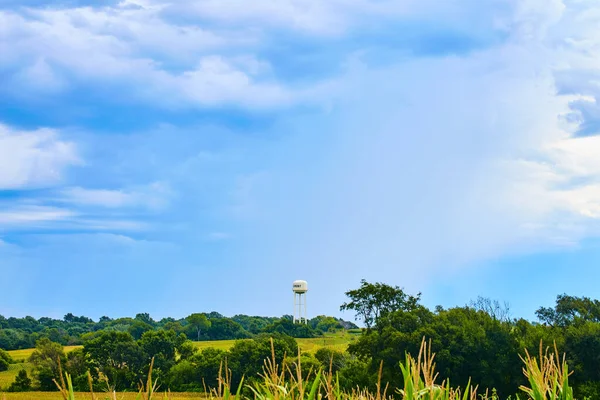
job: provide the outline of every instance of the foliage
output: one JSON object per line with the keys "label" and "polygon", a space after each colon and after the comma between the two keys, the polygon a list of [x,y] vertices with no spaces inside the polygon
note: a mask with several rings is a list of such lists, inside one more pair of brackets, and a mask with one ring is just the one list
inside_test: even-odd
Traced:
{"label": "foliage", "polygon": [[95,335],[88,337],[84,343],[84,352],[89,358],[91,368],[96,378],[100,372],[107,377],[114,387],[119,390],[128,389],[135,386],[139,380],[143,366],[147,363],[147,359],[139,345],[128,332],[102,331]]}
{"label": "foliage", "polygon": [[555,308],[550,308],[542,307],[537,310],[536,314],[539,320],[549,325],[562,327],[570,325],[588,322],[600,323],[600,301],[591,299],[586,297],[575,297],[562,294],[557,297]]}
{"label": "foliage", "polygon": [[66,357],[62,345],[52,342],[47,338],[41,338],[36,344],[36,349],[30,356],[29,361],[33,366],[33,370],[32,374],[35,379],[40,390],[45,391],[52,391],[57,389],[52,381],[60,376],[60,363],[64,364],[66,361]]}
{"label": "foliage", "polygon": [[355,310],[357,319],[362,319],[365,325],[369,328],[380,321],[379,319],[394,311],[412,311],[417,305],[420,298],[420,293],[415,296],[407,295],[402,289],[397,286],[392,286],[382,283],[369,283],[363,279],[359,288],[354,290],[346,291],[346,296],[350,298],[350,301],[342,304],[339,310]]}
{"label": "foliage", "polygon": [[[137,341],[146,331],[157,330],[174,330],[177,334],[184,333],[192,340],[223,340],[249,338],[256,334],[263,333],[265,328],[281,319],[292,319],[287,316],[280,318],[237,315],[232,318],[228,318],[216,312],[198,313],[192,315],[204,316],[208,322],[208,326],[199,327],[189,323],[188,317],[179,319],[167,318],[156,321],[147,313],[139,313],[133,318],[126,317],[113,319],[106,316],[101,317],[97,322],[85,316],[76,316],[71,313],[66,314],[63,319],[55,319],[44,317],[37,319],[29,316],[22,318],[0,316],[0,349],[8,350],[25,349],[33,348],[39,339],[47,338],[64,346],[81,345],[85,336],[100,331],[108,331],[129,332]],[[338,319],[340,325],[347,328],[355,327],[352,323]],[[319,330],[324,330],[326,326],[320,326]],[[322,317],[315,317],[315,322]]]}
{"label": "foliage", "polygon": [[310,325],[293,323],[293,321],[286,319],[281,319],[276,321],[270,325],[264,328],[264,333],[277,333],[286,335],[298,338],[310,338],[318,336],[322,332],[319,332],[312,328]]}
{"label": "foliage", "polygon": [[11,392],[21,392],[30,391],[32,387],[32,381],[27,374],[26,370],[23,369],[18,372],[14,382],[9,386],[8,391]]}
{"label": "foliage", "polygon": [[[232,372],[232,381],[235,385],[239,383],[243,376],[250,377],[254,377],[260,374],[264,360],[272,355],[280,362],[289,354],[297,354],[298,350],[297,342],[291,337],[281,334],[274,334],[272,335],[262,334],[251,340],[241,340],[236,342],[229,352],[228,357],[228,365]],[[270,346],[273,342],[273,347]]]}
{"label": "foliage", "polygon": [[317,350],[314,355],[315,357],[320,363],[323,368],[328,370],[333,373],[336,373],[345,367],[348,356],[345,353],[328,348],[324,347]]}
{"label": "foliage", "polygon": [[8,370],[10,364],[14,362],[12,358],[9,354],[9,353],[1,349],[0,350],[0,372]]}
{"label": "foliage", "polygon": [[133,322],[133,324],[129,326],[128,331],[131,335],[133,338],[137,340],[141,338],[145,333],[153,330],[153,327],[149,324],[145,322],[137,320]]}
{"label": "foliage", "polygon": [[322,315],[312,318],[309,322],[309,326],[312,328],[321,332],[333,332],[340,329],[344,329],[344,327],[341,322],[341,321],[333,317],[325,316],[326,315]]}
{"label": "foliage", "polygon": [[197,340],[200,341],[200,336],[202,331],[207,330],[211,325],[211,321],[209,321],[205,314],[196,313],[191,315],[186,318],[189,325],[197,334]]}
{"label": "foliage", "polygon": [[216,340],[239,339],[248,338],[252,336],[248,332],[244,330],[242,326],[236,322],[228,318],[210,318],[211,325],[206,334],[207,340]]}

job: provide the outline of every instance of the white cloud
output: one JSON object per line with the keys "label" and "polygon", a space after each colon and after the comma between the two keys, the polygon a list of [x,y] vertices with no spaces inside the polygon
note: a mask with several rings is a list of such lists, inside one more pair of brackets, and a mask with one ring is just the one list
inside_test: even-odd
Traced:
{"label": "white cloud", "polygon": [[[254,82],[251,75],[237,68],[220,56],[204,57],[199,63],[196,69],[184,73],[179,77],[173,79],[174,85],[182,95],[193,103],[203,105],[233,104],[238,103],[251,107],[260,107],[277,105],[283,106],[293,102],[294,94],[277,84]],[[251,71],[255,69],[256,62],[250,65]]]}
{"label": "white cloud", "polygon": [[539,156],[528,161],[515,162],[519,167],[515,174],[515,180],[528,195],[533,200],[528,211],[532,214],[541,213],[540,219],[556,219],[555,213],[564,213],[559,218],[575,218],[575,222],[582,228],[578,235],[583,236],[587,234],[598,235],[600,231],[596,230],[598,224],[590,220],[593,231],[586,231],[587,220],[600,218],[600,135],[589,137],[569,137],[541,145]]}
{"label": "white cloud", "polygon": [[53,207],[29,205],[18,205],[16,206],[9,206],[0,211],[0,227],[40,226],[44,226],[51,222],[68,220],[76,216],[76,213],[65,209]]}
{"label": "white cloud", "polygon": [[[218,54],[240,45],[252,46],[253,35],[242,31],[231,33],[215,33],[194,25],[178,25],[166,22],[159,15],[160,7],[129,8],[124,6],[110,9],[82,8],[57,10],[47,9],[30,9],[23,15],[0,10],[0,24],[5,27],[0,37],[7,47],[0,55],[0,65],[22,68],[9,82],[8,91],[17,92],[17,86],[26,83],[28,87],[42,91],[61,90],[73,84],[108,82],[133,88],[126,94],[129,100],[140,100],[164,107],[235,105],[246,107],[280,106],[288,104],[295,94],[272,79],[268,63],[244,53],[230,56]],[[63,71],[60,78],[55,72],[55,68]]]}
{"label": "white cloud", "polygon": [[140,186],[126,190],[90,189],[79,187],[71,187],[63,189],[59,201],[70,203],[81,206],[95,206],[111,208],[134,207],[142,207],[155,210],[159,210],[168,206],[169,201],[173,194],[172,190],[164,183],[156,182],[152,184],[144,186]]}
{"label": "white cloud", "polygon": [[63,172],[68,167],[80,163],[75,146],[72,142],[61,140],[58,132],[50,129],[41,129],[30,131],[22,131],[0,124],[0,189],[10,189],[51,186],[61,181]]}
{"label": "white cloud", "polygon": [[71,209],[43,205],[27,204],[26,202],[14,203],[3,202],[0,206],[0,229],[10,230],[27,228],[39,230],[52,229],[64,230],[120,232],[125,231],[140,231],[149,229],[148,224],[144,222],[122,218],[118,216],[109,215],[95,216]]}

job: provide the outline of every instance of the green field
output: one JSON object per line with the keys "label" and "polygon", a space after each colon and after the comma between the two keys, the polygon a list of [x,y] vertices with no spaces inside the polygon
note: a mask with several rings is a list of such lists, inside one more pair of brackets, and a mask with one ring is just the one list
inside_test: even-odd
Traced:
{"label": "green field", "polygon": [[[296,339],[301,350],[307,352],[313,352],[323,347],[332,348],[341,351],[345,351],[349,343],[354,340],[358,335],[345,332],[344,333],[332,334],[317,338],[303,339]],[[8,352],[17,363],[10,366],[8,371],[0,372],[0,389],[9,386],[14,380],[19,370],[25,368],[29,374],[31,370],[31,365],[26,362],[34,349],[18,350]],[[194,342],[198,349],[213,348],[227,350],[233,346],[236,340],[221,340],[217,341],[208,341]],[[26,397],[16,397],[14,396],[24,396],[21,394],[7,395],[7,399],[47,399],[53,399],[56,397],[36,397],[32,394],[28,398],[29,394],[25,394]],[[82,346],[66,346],[64,351],[69,352]],[[3,400],[1,396],[0,400]]]}

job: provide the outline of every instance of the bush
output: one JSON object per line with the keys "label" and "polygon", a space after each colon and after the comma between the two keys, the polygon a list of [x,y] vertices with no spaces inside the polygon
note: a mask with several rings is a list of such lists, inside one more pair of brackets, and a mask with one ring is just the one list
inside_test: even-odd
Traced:
{"label": "bush", "polygon": [[11,364],[14,362],[12,358],[9,354],[9,353],[4,350],[0,349],[0,371],[4,371],[8,370],[9,366],[9,364]]}
{"label": "bush", "polygon": [[286,319],[281,319],[264,328],[263,332],[268,333],[277,333],[287,335],[296,338],[312,338],[317,336],[322,335],[322,332],[316,330],[305,324],[300,324],[294,323],[290,320]]}
{"label": "bush", "polygon": [[8,391],[11,392],[22,392],[31,390],[31,385],[32,381],[28,376],[26,370],[20,370],[13,383],[9,386]]}
{"label": "bush", "polygon": [[0,372],[5,371],[7,371],[9,367],[9,363],[5,360],[0,358]]}
{"label": "bush", "polygon": [[320,362],[322,367],[325,371],[329,371],[330,367],[332,373],[335,373],[342,369],[345,365],[347,356],[344,352],[337,351],[329,348],[324,347],[317,350],[315,354],[316,359]]}

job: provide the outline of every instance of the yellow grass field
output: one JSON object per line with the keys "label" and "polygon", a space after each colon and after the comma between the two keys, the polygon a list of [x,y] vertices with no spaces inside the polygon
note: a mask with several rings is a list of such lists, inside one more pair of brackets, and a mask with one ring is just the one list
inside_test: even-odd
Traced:
{"label": "yellow grass field", "polygon": [[[21,361],[26,361],[31,355],[34,350],[35,349],[25,349],[21,350],[16,350],[8,351],[9,355],[10,354],[14,361],[20,362]],[[67,353],[71,351],[80,347],[82,346],[65,346],[64,349]]]}
{"label": "yellow grass field", "polygon": [[[313,352],[323,347],[332,348],[341,351],[345,351],[349,343],[355,339],[356,335],[346,333],[341,334],[331,334],[323,336],[324,337],[303,339],[303,338],[296,339],[302,352]],[[197,348],[201,350],[207,348],[215,348],[225,350],[227,350],[232,347],[236,340],[221,340],[219,341],[208,341],[194,342]]]}
{"label": "yellow grass field", "polygon": [[[28,363],[19,363],[17,364],[13,364],[9,365],[9,369],[6,371],[0,372],[0,390],[9,386],[15,379],[18,373],[21,369],[25,369],[30,376],[31,369],[31,365]],[[2,398],[0,395],[0,400],[2,400]]]}

